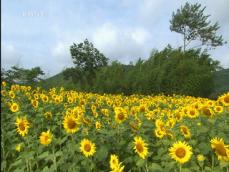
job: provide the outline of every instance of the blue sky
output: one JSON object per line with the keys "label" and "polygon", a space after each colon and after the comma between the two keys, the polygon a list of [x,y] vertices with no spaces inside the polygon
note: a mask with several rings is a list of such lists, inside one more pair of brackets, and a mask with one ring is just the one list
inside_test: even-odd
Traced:
{"label": "blue sky", "polygon": [[[182,45],[182,36],[169,30],[169,21],[173,12],[187,1],[181,0],[87,0],[3,0],[2,3],[2,55],[2,67],[7,68],[13,65],[18,65],[22,67],[29,68],[39,66],[44,70],[47,76],[51,76],[60,72],[65,68],[73,65],[71,59],[69,48],[73,42],[77,43],[82,42],[86,37],[97,48],[111,60],[117,60],[127,64],[131,61],[135,62],[140,57],[144,59],[148,58],[152,49],[162,50],[168,44],[177,47]],[[217,34],[222,34],[225,40],[229,42],[229,0],[195,0],[190,0],[187,2],[198,2],[206,7],[205,14],[211,14],[210,20],[214,22],[218,21],[221,27]],[[220,61],[223,68],[229,68],[229,43],[210,51],[213,58]]]}

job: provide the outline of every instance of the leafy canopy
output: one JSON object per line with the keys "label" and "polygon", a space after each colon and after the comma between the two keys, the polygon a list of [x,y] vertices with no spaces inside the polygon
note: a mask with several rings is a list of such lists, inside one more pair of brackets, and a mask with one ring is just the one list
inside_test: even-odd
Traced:
{"label": "leafy canopy", "polygon": [[71,55],[73,60],[73,62],[76,66],[84,71],[92,71],[100,67],[105,66],[107,65],[108,59],[94,47],[92,43],[90,43],[86,38],[83,43],[75,44],[74,42],[73,44],[70,48]]}
{"label": "leafy canopy", "polygon": [[197,40],[201,41],[201,44],[195,47],[206,45],[207,46],[214,47],[221,46],[225,43],[227,43],[223,41],[222,35],[217,35],[216,33],[220,27],[219,26],[217,22],[213,24],[209,20],[210,15],[204,15],[204,11],[206,7],[202,8],[201,9],[201,4],[196,3],[194,4],[189,4],[187,1],[186,4],[179,9],[177,9],[176,13],[174,12],[173,11],[172,18],[170,21],[170,30],[179,33],[183,35],[183,44],[184,51],[188,45],[189,45],[191,41]]}
{"label": "leafy canopy", "polygon": [[99,52],[99,50],[94,47],[92,43],[85,39],[83,43],[75,44],[74,42],[72,46],[70,46],[70,51],[73,62],[75,65],[75,67],[66,69],[63,73],[65,77],[65,79],[67,79],[71,77],[74,83],[79,83],[84,87],[87,85],[91,85],[96,74],[96,70],[102,67],[107,65],[108,61],[108,57],[107,59],[103,54]]}

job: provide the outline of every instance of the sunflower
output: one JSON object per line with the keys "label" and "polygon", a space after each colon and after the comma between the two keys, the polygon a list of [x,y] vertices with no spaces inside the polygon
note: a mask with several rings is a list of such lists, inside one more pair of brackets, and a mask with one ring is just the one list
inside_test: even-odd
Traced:
{"label": "sunflower", "polygon": [[115,121],[120,124],[121,123],[125,120],[126,120],[127,116],[127,114],[125,110],[126,109],[124,109],[120,107],[116,107],[114,111],[115,111]]}
{"label": "sunflower", "polygon": [[189,108],[187,112],[187,116],[191,118],[195,118],[199,116],[199,113],[197,109],[193,108]]}
{"label": "sunflower", "polygon": [[148,110],[146,104],[141,104],[139,107],[138,111],[142,113],[146,112]]}
{"label": "sunflower", "polygon": [[134,149],[136,153],[138,153],[139,156],[143,159],[145,159],[148,154],[148,149],[147,145],[149,144],[145,143],[145,142],[141,137],[137,136],[134,138],[134,145],[135,143]]}
{"label": "sunflower", "polygon": [[200,161],[200,162],[205,160],[205,159],[204,155],[200,154],[197,155],[197,160]]}
{"label": "sunflower", "polygon": [[120,166],[123,164],[121,163],[119,163],[115,168],[110,171],[111,172],[123,172],[124,168],[124,166]]}
{"label": "sunflower", "polygon": [[39,99],[39,95],[40,94],[36,93],[33,95],[35,100],[38,100]]}
{"label": "sunflower", "polygon": [[18,152],[22,151],[21,150],[21,146],[22,148],[21,144],[17,144],[15,147],[15,150]]}
{"label": "sunflower", "polygon": [[171,158],[182,164],[186,162],[191,158],[192,152],[192,147],[191,147],[185,142],[177,141],[179,142],[175,142],[172,147],[169,148],[169,153],[170,151],[169,155],[171,156]]}
{"label": "sunflower", "polygon": [[31,103],[35,109],[36,108],[38,107],[38,101],[34,99],[35,100],[31,100]]}
{"label": "sunflower", "polygon": [[132,108],[131,106],[130,112],[131,110],[131,115],[134,115],[132,116],[136,115],[136,114],[138,110],[138,106],[133,106]]}
{"label": "sunflower", "polygon": [[56,96],[56,98],[54,100],[55,103],[60,104],[58,103],[62,102],[62,100],[61,96]]}
{"label": "sunflower", "polygon": [[196,109],[197,110],[199,110],[201,107],[201,103],[199,102],[195,102],[197,103],[192,104],[192,107]]}
{"label": "sunflower", "polygon": [[218,113],[222,113],[223,111],[223,106],[215,106],[214,109],[215,112]]}
{"label": "sunflower", "polygon": [[181,125],[180,127],[180,131],[181,131],[185,138],[190,138],[191,136],[191,134],[189,128],[185,125]]}
{"label": "sunflower", "polygon": [[183,116],[187,115],[188,109],[188,107],[183,107],[182,110]]}
{"label": "sunflower", "polygon": [[109,116],[109,110],[107,109],[101,109],[101,113],[105,116]]}
{"label": "sunflower", "polygon": [[72,115],[65,115],[63,123],[64,127],[64,129],[65,129],[67,133],[74,133],[79,130],[79,123],[76,118]]}
{"label": "sunflower", "polygon": [[219,101],[225,106],[229,106],[229,92],[225,94],[219,98]]}
{"label": "sunflower", "polygon": [[175,137],[175,135],[170,131],[166,131],[166,135],[170,137],[172,139],[176,138]]}
{"label": "sunflower", "polygon": [[1,94],[2,96],[6,96],[7,95],[7,91],[5,90],[1,90]]}
{"label": "sunflower", "polygon": [[91,108],[92,112],[96,111],[96,108],[98,108],[94,105],[92,105]]}
{"label": "sunflower", "polygon": [[163,138],[166,134],[166,132],[165,131],[160,129],[161,128],[157,128],[153,131],[155,132],[155,136],[159,138]]}
{"label": "sunflower", "polygon": [[156,127],[162,129],[165,127],[165,123],[160,119],[157,119],[155,122]]}
{"label": "sunflower", "polygon": [[46,103],[47,103],[49,99],[47,95],[42,95],[41,97],[43,102]]}
{"label": "sunflower", "polygon": [[81,120],[82,116],[83,116],[85,111],[84,107],[76,106],[78,107],[74,107],[72,111],[72,113],[77,120]]}
{"label": "sunflower", "polygon": [[96,121],[95,126],[98,131],[101,127],[102,126],[100,122]]}
{"label": "sunflower", "polygon": [[215,102],[211,100],[208,100],[207,104],[209,107],[213,107],[215,104]]}
{"label": "sunflower", "polygon": [[49,145],[52,141],[52,135],[49,129],[48,131],[44,132],[42,132],[39,138],[40,138],[40,143],[43,145]]}
{"label": "sunflower", "polygon": [[20,135],[24,137],[27,133],[28,134],[29,123],[26,117],[21,117],[23,118],[17,118],[16,121],[15,125],[17,126],[17,131]]}
{"label": "sunflower", "polygon": [[202,113],[206,116],[210,118],[212,118],[214,114],[214,111],[213,113],[212,109],[209,108],[205,106],[203,107],[202,108]]}
{"label": "sunflower", "polygon": [[224,142],[223,138],[219,138],[215,137],[216,138],[211,139],[211,146],[214,151],[216,154],[218,158],[218,160],[220,160],[229,161],[229,145],[225,145]]}
{"label": "sunflower", "polygon": [[110,156],[110,160],[109,164],[110,162],[110,167],[111,169],[115,169],[119,164],[119,160],[117,155],[113,154]]}
{"label": "sunflower", "polygon": [[19,105],[16,103],[12,103],[10,107],[10,110],[13,112],[17,112],[19,109]]}
{"label": "sunflower", "polygon": [[172,127],[174,126],[176,122],[174,118],[169,119],[166,123],[166,126],[170,128],[174,128]]}
{"label": "sunflower", "polygon": [[91,142],[91,141],[87,139],[83,139],[80,144],[81,145],[80,147],[80,151],[87,157],[91,156],[96,152],[96,148],[95,144]]}
{"label": "sunflower", "polygon": [[10,95],[11,99],[14,99],[15,98],[15,94],[14,91],[9,91],[9,97]]}
{"label": "sunflower", "polygon": [[85,100],[81,99],[79,103],[81,105],[85,105],[86,104]]}
{"label": "sunflower", "polygon": [[44,114],[45,118],[50,119],[52,118],[52,114],[49,110],[49,112],[45,112]]}
{"label": "sunflower", "polygon": [[6,82],[4,81],[3,80],[1,84],[4,88],[6,86]]}
{"label": "sunflower", "polygon": [[178,110],[175,114],[175,118],[177,121],[181,121],[183,117],[182,113],[179,111]]}
{"label": "sunflower", "polygon": [[93,111],[92,113],[95,118],[99,117],[98,116],[98,112],[97,111]]}
{"label": "sunflower", "polygon": [[68,97],[67,100],[69,104],[73,103],[74,99],[72,97]]}

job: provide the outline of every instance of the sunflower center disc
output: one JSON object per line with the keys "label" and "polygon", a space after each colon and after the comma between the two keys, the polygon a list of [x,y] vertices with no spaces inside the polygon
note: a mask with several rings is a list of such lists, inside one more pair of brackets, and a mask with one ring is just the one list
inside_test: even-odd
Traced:
{"label": "sunflower center disc", "polygon": [[143,152],[143,148],[142,144],[139,144],[139,142],[136,146],[136,147],[139,152]]}
{"label": "sunflower center disc", "polygon": [[75,121],[71,120],[68,121],[68,126],[70,129],[74,129],[76,125]]}
{"label": "sunflower center disc", "polygon": [[88,144],[87,143],[84,147],[85,151],[89,152],[91,150],[91,146]]}
{"label": "sunflower center disc", "polygon": [[183,148],[179,148],[176,150],[176,154],[179,158],[183,158],[185,156],[186,152]]}

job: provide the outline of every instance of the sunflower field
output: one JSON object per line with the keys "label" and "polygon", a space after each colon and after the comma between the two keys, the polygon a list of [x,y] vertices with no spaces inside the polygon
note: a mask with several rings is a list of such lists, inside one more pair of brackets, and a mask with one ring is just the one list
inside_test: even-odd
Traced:
{"label": "sunflower field", "polygon": [[35,172],[58,172],[66,171],[69,172],[100,172],[104,171],[119,172],[197,172],[201,171],[212,172],[229,172],[229,93],[225,93],[216,100],[212,100],[204,98],[176,95],[171,96],[159,95],[154,96],[136,95],[127,96],[121,95],[99,94],[79,92],[72,90],[68,91],[63,88],[54,88],[46,90],[39,87],[33,88],[29,86],[13,85],[9,86],[6,82],[1,82],[1,171],[8,172],[18,171]]}

